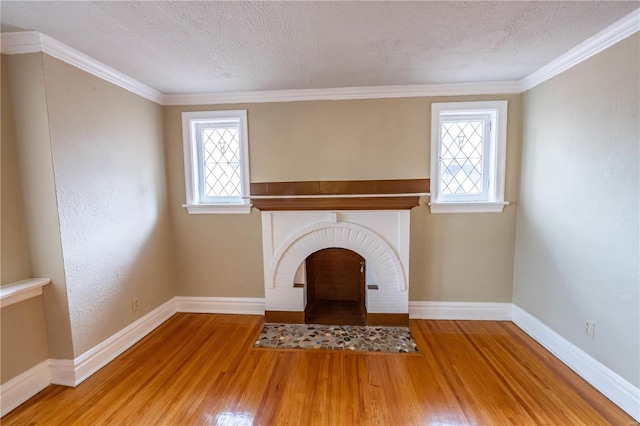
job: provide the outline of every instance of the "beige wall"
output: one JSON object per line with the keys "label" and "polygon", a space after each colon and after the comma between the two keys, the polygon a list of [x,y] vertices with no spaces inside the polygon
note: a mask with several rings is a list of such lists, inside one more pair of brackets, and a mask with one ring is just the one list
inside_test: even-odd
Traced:
{"label": "beige wall", "polygon": [[[189,215],[181,206],[185,201],[184,173],[182,147],[181,111],[228,109],[248,109],[251,181],[278,181],[429,178],[430,150],[430,102],[505,99],[509,100],[509,117],[507,199],[512,200],[516,197],[520,148],[520,95],[495,97],[416,98],[337,101],[324,101],[164,108],[164,120],[171,208],[176,241],[179,277],[178,294],[189,296],[233,296],[264,297],[260,213],[255,211],[250,215]],[[508,206],[502,214],[431,215],[425,206],[412,210],[410,300],[511,301],[515,206]],[[467,261],[462,261],[459,252],[469,256]]]}
{"label": "beige wall", "polygon": [[[515,238],[515,227],[521,146],[521,126],[522,108],[520,95],[505,96],[450,98],[432,98],[429,102],[485,100],[508,100],[507,152],[505,184],[505,200],[511,202],[502,213],[470,214],[430,214],[426,201],[411,211],[410,278],[410,301],[508,302],[512,302],[513,262]],[[427,153],[425,168],[429,168],[431,153]],[[430,117],[426,117],[429,129],[426,135],[430,135]]]}
{"label": "beige wall", "polygon": [[[522,159],[522,180],[518,213],[514,283],[514,302],[570,341],[636,386],[640,386],[639,172],[640,110],[640,36],[636,34],[526,93],[524,107],[524,143]],[[583,332],[587,320],[596,321],[595,335],[592,339]]]}
{"label": "beige wall", "polygon": [[228,109],[236,108],[248,110],[250,144],[251,178],[252,182],[276,181],[428,178],[429,167],[422,159],[429,157],[430,147],[425,141],[429,134],[429,103],[422,98],[300,102],[243,105],[223,108]]}
{"label": "beige wall", "polygon": [[[52,283],[44,288],[44,296],[2,309],[2,382],[8,380],[48,357],[56,359],[73,359],[175,296],[174,254],[167,201],[161,107],[69,65],[43,54],[26,54],[6,57],[2,65],[11,89],[10,109],[12,113],[19,178],[13,181],[21,183],[32,276],[52,278]],[[132,312],[131,299],[139,299],[139,311]],[[13,191],[20,192],[16,184],[11,186]]]}
{"label": "beige wall", "polygon": [[0,204],[1,248],[0,285],[8,284],[31,277],[27,238],[22,197],[13,127],[13,121],[11,111],[8,74],[6,72],[6,60],[3,55],[0,71],[1,77],[1,107],[0,111],[1,119],[1,197]]}
{"label": "beige wall", "polygon": [[[43,303],[50,357],[60,359],[73,359],[73,349],[67,292],[57,207],[57,200],[49,130],[49,119],[46,101],[43,55],[39,53],[8,56],[3,64],[3,72],[7,73],[10,85],[11,104],[18,161],[18,165],[24,205],[24,215],[27,229],[31,274],[35,277],[51,277],[52,283],[44,288]],[[3,331],[11,325],[3,323]],[[21,328],[20,321],[12,325]]]}
{"label": "beige wall", "polygon": [[[2,56],[1,81],[2,102],[1,109],[2,127],[0,143],[2,147],[1,160],[1,236],[1,284],[8,284],[31,277],[25,220],[13,127],[6,58]],[[8,380],[49,358],[44,316],[41,296],[3,308],[0,314],[0,383],[4,383]]]}
{"label": "beige wall", "polygon": [[0,320],[1,353],[0,360],[0,382],[4,383],[49,358],[44,314],[41,297],[33,298],[2,308]]}
{"label": "beige wall", "polygon": [[[160,106],[45,54],[44,61],[47,106],[49,111],[51,140],[60,222],[60,230],[68,292],[73,338],[74,357],[80,355],[173,297],[175,293],[174,255],[168,211],[162,129],[162,112]],[[131,299],[138,299],[140,308],[134,313],[131,308]]]}

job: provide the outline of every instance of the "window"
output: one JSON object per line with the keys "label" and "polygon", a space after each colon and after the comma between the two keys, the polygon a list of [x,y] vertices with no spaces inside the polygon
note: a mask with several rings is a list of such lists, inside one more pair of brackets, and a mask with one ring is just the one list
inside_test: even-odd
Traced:
{"label": "window", "polygon": [[185,181],[187,202],[184,206],[193,214],[226,213],[249,213],[251,208],[249,200],[249,169],[247,127],[247,115],[245,110],[233,111],[184,112],[182,115],[185,170]]}
{"label": "window", "polygon": [[507,105],[507,101],[484,102],[432,103],[431,195],[430,209],[432,213],[462,213],[501,212],[507,203],[504,201]]}

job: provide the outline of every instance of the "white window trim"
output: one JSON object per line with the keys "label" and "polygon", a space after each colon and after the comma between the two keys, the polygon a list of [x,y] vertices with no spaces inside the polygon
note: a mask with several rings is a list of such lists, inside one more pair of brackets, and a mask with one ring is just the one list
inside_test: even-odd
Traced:
{"label": "white window trim", "polygon": [[[504,206],[510,204],[504,200],[506,155],[507,115],[508,101],[478,101],[476,102],[459,102],[433,103],[431,107],[431,200],[429,204],[431,213],[498,213],[503,211]],[[480,112],[489,112],[495,114],[493,154],[490,181],[489,200],[471,201],[463,199],[459,201],[451,200],[444,200],[438,197],[440,193],[439,160],[440,142],[439,138],[440,130],[440,117],[442,112],[451,112],[462,115],[467,114],[476,114]]]}
{"label": "white window trim", "polygon": [[[247,110],[226,110],[222,111],[206,111],[182,112],[183,146],[185,179],[186,201],[185,207],[189,214],[247,214],[251,212],[250,191],[249,159],[248,140]],[[198,195],[197,172],[195,161],[198,157],[196,143],[193,133],[197,123],[203,123],[225,119],[238,119],[240,123],[239,128],[240,158],[242,170],[242,194],[239,201],[225,202],[201,202]]]}

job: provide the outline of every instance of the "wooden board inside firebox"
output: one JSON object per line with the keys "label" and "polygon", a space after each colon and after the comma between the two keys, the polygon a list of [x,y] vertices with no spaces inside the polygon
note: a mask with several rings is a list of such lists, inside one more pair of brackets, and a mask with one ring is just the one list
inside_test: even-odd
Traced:
{"label": "wooden board inside firebox", "polygon": [[365,290],[365,269],[364,258],[352,251],[340,248],[329,248],[315,252],[306,259],[307,287],[307,305],[305,311],[305,322],[312,323],[335,325],[366,325]]}

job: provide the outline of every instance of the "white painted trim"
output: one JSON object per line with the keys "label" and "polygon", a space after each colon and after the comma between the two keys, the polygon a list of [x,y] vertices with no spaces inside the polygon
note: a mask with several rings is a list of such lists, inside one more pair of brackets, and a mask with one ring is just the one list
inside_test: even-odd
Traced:
{"label": "white painted trim", "polygon": [[43,52],[154,102],[165,106],[180,105],[202,105],[330,100],[369,99],[444,96],[510,94],[524,92],[585,60],[640,30],[640,9],[632,13],[521,80],[438,84],[381,86],[334,88],[291,90],[252,91],[186,94],[164,94],[44,34],[35,31],[1,34],[1,53],[6,54],[15,54]]}
{"label": "white painted trim", "polygon": [[2,33],[0,36],[2,40],[2,54],[14,54],[42,52],[113,84],[160,105],[164,97],[162,93],[140,82],[77,50],[42,33],[33,31],[18,33]]}
{"label": "white painted trim", "polygon": [[163,98],[163,94],[156,90],[112,68],[107,65],[56,40],[46,35],[42,35],[42,51],[47,54],[104,80],[151,101],[160,104]]}
{"label": "white painted trim", "polygon": [[286,102],[299,101],[367,99],[417,97],[504,94],[519,93],[523,91],[521,81],[499,81],[441,84],[406,85],[353,87],[291,90],[250,91],[184,94],[163,94],[148,86],[111,68],[104,64],[42,33],[31,31],[32,32],[2,33],[2,54],[30,53],[42,51],[79,68],[159,104],[167,106],[178,105],[206,105],[248,103]]}
{"label": "white painted trim", "polygon": [[554,331],[541,321],[515,304],[513,308],[512,320],[515,324],[605,396],[640,423],[640,390],[620,376]]}
{"label": "white painted trim", "polygon": [[[251,212],[251,204],[248,198],[250,191],[250,171],[248,139],[247,110],[222,110],[220,111],[191,111],[182,113],[183,147],[183,153],[185,180],[186,203],[182,206],[188,209],[189,214],[247,214]],[[239,153],[242,176],[242,188],[240,197],[230,197],[226,199],[211,197],[204,199],[203,194],[204,178],[201,174],[200,168],[202,159],[198,156],[199,145],[197,139],[197,126],[200,124],[204,125],[232,121],[238,123],[239,139]]]}
{"label": "white painted trim", "polygon": [[77,386],[80,383],[76,383],[76,373],[74,360],[66,359],[50,359],[50,364],[51,384],[62,385],[62,386],[73,387]]}
{"label": "white painted trim", "polygon": [[423,301],[409,301],[409,318],[414,319],[445,320],[482,320],[507,321],[511,319],[512,303],[488,302],[445,302]]}
{"label": "white painted trim", "polygon": [[429,203],[430,211],[432,214],[447,213],[502,213],[504,206],[509,205],[509,202],[451,202],[449,203]]}
{"label": "white painted trim", "polygon": [[250,314],[263,315],[265,303],[263,298],[196,297],[174,297],[139,319],[73,360],[65,359],[50,359],[51,375],[51,383],[65,386],[74,387],[80,384],[98,370],[121,354],[147,335],[177,312],[219,313]]}
{"label": "white painted trim", "polygon": [[38,296],[42,294],[42,287],[49,284],[52,281],[48,278],[32,278],[0,287],[0,307],[2,308]]}
{"label": "white painted trim", "polygon": [[250,204],[184,204],[182,207],[186,208],[189,214],[247,214],[251,213],[252,205]]}
{"label": "white painted trim", "polygon": [[[458,302],[415,302],[409,301],[409,316],[413,319],[449,319],[472,320],[511,320],[511,303]],[[265,310],[265,298],[231,297],[200,297],[176,296],[176,312],[199,313],[217,313],[234,314],[263,315]]]}
{"label": "white painted trim", "polygon": [[49,386],[51,379],[49,364],[49,360],[47,359],[1,385],[0,386],[0,417],[5,415],[35,395],[42,390]]}
{"label": "white painted trim", "polygon": [[41,33],[36,31],[27,31],[21,32],[0,33],[0,53],[8,55],[40,52],[42,49],[42,42]]}
{"label": "white painted trim", "polygon": [[[3,416],[49,385],[49,383],[75,387],[155,329],[177,312],[264,315],[265,298],[225,297],[198,297],[176,296],[74,360],[46,360],[0,386],[1,414]],[[408,306],[410,319],[455,320],[510,320],[628,414],[640,422],[640,390],[552,330],[539,320],[517,306],[510,303],[411,301]]]}
{"label": "white painted trim", "polygon": [[329,100],[367,99],[446,96],[505,94],[520,93],[530,89],[596,54],[640,30],[640,9],[632,13],[521,80],[438,84],[381,86],[334,88],[291,90],[252,91],[185,94],[164,94],[44,34],[34,31],[1,34],[1,53],[6,54],[17,54],[39,52],[41,51],[152,101],[165,106],[180,105],[202,105]]}
{"label": "white painted trim", "polygon": [[97,371],[136,343],[176,313],[175,300],[171,299],[97,345],[73,360],[51,360],[51,383],[74,387],[81,383]]}
{"label": "white painted trim", "polygon": [[[475,302],[435,302],[409,301],[409,316],[413,319],[488,320],[511,320],[511,303]],[[176,312],[203,313],[217,313],[263,315],[265,310],[265,298],[223,297],[194,297],[176,296]]]}
{"label": "white painted trim", "polygon": [[265,298],[233,297],[200,297],[178,296],[174,298],[177,312],[200,313],[244,314],[245,315],[264,315],[265,309]]}
{"label": "white painted trim", "polygon": [[392,98],[443,96],[478,95],[495,94],[510,94],[522,92],[522,85],[520,81],[494,81],[486,82],[439,84],[409,85],[328,88],[316,89],[253,91],[229,92],[197,94],[186,94],[164,95],[162,105],[205,105],[251,103],[285,102],[323,100],[346,100]]}
{"label": "white painted trim", "polygon": [[[440,102],[431,104],[431,192],[431,213],[478,213],[501,212],[504,205],[508,106],[508,101]],[[441,131],[443,120],[449,120],[458,117],[466,117],[460,119],[467,120],[467,116],[477,116],[475,115],[487,116],[491,124],[485,132],[482,150],[486,160],[483,164],[483,193],[478,195],[457,194],[459,195],[443,194],[440,187],[442,138]]]}
{"label": "white painted trim", "polygon": [[527,76],[521,81],[522,85],[522,91],[529,90],[574,66],[599,53],[640,30],[640,8],[612,25],[595,35],[580,44],[541,68]]}

